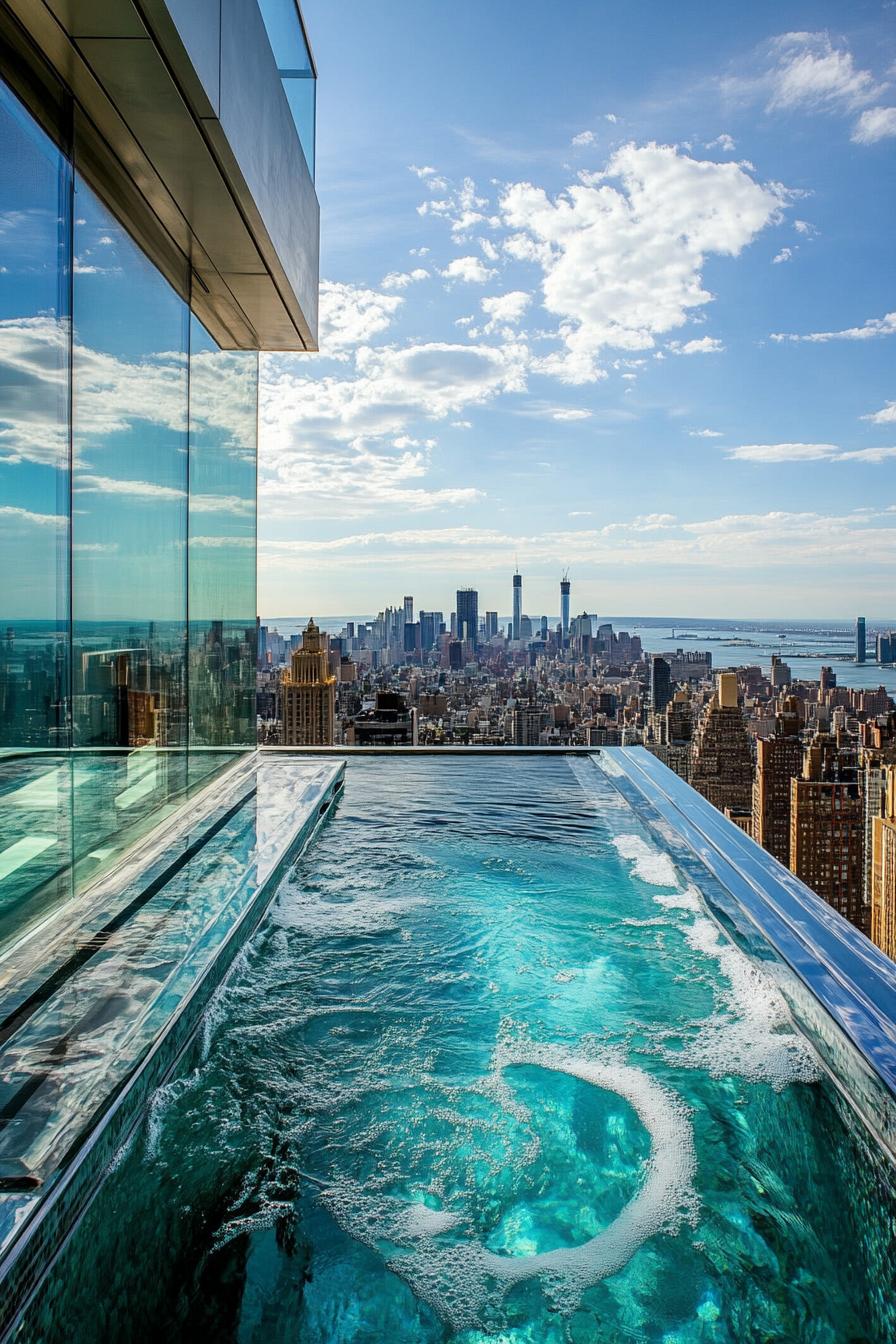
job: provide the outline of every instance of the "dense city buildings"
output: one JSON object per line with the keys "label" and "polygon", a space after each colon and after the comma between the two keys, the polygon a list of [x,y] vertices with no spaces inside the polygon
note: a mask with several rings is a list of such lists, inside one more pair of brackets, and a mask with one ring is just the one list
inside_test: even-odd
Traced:
{"label": "dense city buildings", "polygon": [[[293,659],[309,632],[287,635],[263,624],[258,631],[258,724],[260,742],[332,741],[336,745],[584,746],[643,745],[785,865],[789,866],[862,929],[868,928],[872,901],[872,844],[887,796],[887,766],[896,762],[896,712],[885,688],[854,690],[839,686],[833,666],[823,666],[820,681],[799,680],[791,663],[772,653],[768,667],[748,666],[715,670],[710,649],[683,648],[646,656],[639,638],[586,611],[568,620],[526,615],[522,608],[522,575],[513,574],[511,617],[489,610],[480,617],[478,590],[458,588],[453,614],[418,607],[410,594],[372,619],[321,634],[315,660],[318,707],[333,698],[332,731],[326,711],[318,739],[291,736],[299,729],[286,725],[281,687],[293,684]],[[119,687],[119,711],[136,729],[150,721],[139,697],[125,702]]]}
{"label": "dense city buildings", "polygon": [[330,671],[328,652],[319,629],[312,618],[303,633],[301,646],[292,652],[289,668],[280,679],[280,721],[282,725],[281,744],[293,746],[324,746],[333,744],[335,729],[335,700],[336,678]]}

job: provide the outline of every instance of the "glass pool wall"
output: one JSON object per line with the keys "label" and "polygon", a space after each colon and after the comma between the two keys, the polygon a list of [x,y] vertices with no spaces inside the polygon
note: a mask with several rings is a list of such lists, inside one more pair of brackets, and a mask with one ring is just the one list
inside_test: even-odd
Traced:
{"label": "glass pool wall", "polygon": [[675,867],[616,789],[587,762],[540,758],[440,759],[350,760],[340,812],[283,882],[271,913],[208,1014],[178,1077],[156,1095],[142,1130],[121,1153],[26,1319],[23,1338],[68,1341],[211,1338],[339,1344],[500,1339],[502,1344],[642,1341],[882,1341],[896,1338],[893,1171],[838,1094],[789,1016],[770,962],[759,965],[730,944],[707,913],[693,879]]}

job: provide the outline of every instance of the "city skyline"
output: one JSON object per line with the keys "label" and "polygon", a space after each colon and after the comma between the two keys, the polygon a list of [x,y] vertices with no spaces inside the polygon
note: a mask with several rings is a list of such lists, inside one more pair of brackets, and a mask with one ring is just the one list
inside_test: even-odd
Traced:
{"label": "city skyline", "polygon": [[[893,335],[893,33],[879,4],[758,6],[734,14],[686,5],[667,16],[637,5],[618,12],[578,4],[535,45],[527,39],[537,14],[503,5],[442,11],[430,2],[381,14],[311,3],[308,13],[325,82],[318,152],[324,230],[321,355],[301,364],[282,356],[262,357],[260,537],[260,610],[375,610],[379,593],[404,590],[406,573],[475,585],[491,607],[515,552],[525,554],[530,607],[551,610],[558,572],[571,565],[578,607],[669,614],[728,611],[829,619],[857,611],[886,613],[892,588],[896,513]],[[530,97],[546,62],[569,73],[547,100]],[[421,57],[410,66],[395,56],[409,42]]]}

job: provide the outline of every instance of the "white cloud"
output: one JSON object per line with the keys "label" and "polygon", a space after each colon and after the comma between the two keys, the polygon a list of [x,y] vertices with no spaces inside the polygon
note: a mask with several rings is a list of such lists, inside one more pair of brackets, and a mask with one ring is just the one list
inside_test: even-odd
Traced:
{"label": "white cloud", "polygon": [[696,338],[684,343],[673,341],[668,343],[668,348],[678,355],[687,355],[724,352],[725,348],[719,339],[707,336],[700,338]]}
{"label": "white cloud", "polygon": [[776,39],[774,46],[780,56],[771,74],[772,86],[769,109],[790,108],[802,105],[811,108],[838,106],[852,109],[865,104],[879,95],[880,88],[871,74],[856,67],[851,52],[841,47],[835,47],[827,33],[800,33],[788,33]]}
{"label": "white cloud", "polygon": [[844,461],[858,461],[876,464],[896,457],[896,447],[876,447],[841,453],[837,460]]}
{"label": "white cloud", "polygon": [[792,333],[772,333],[770,339],[779,342],[798,342],[823,343],[836,340],[867,340],[896,334],[896,310],[880,318],[868,319],[862,326],[833,331],[815,332],[802,334]]}
{"label": "white cloud", "polygon": [[474,486],[432,488],[428,481],[435,445],[433,439],[415,432],[418,422],[447,419],[508,391],[524,390],[528,356],[525,345],[459,345],[436,342],[403,347],[365,348],[358,351],[351,375],[310,378],[302,374],[303,362],[284,356],[267,357],[260,398],[260,437],[264,445],[260,511],[282,517],[299,516],[310,507],[318,517],[357,517],[396,507],[416,511],[474,502],[481,494]]}
{"label": "white cloud", "polygon": [[817,231],[814,226],[807,221],[800,219],[794,219],[793,224],[794,230],[805,236],[811,237],[815,235]]}
{"label": "white cloud", "polygon": [[551,418],[556,421],[561,422],[577,422],[591,418],[592,412],[584,408],[557,408],[551,414]]}
{"label": "white cloud", "polygon": [[792,259],[793,251],[790,247],[783,247],[772,259],[772,264],[779,264],[784,263]]}
{"label": "white cloud", "polygon": [[850,461],[879,463],[896,456],[896,447],[881,447],[846,451],[836,445],[821,443],[781,443],[762,445],[742,445],[728,450],[727,455],[730,459],[760,463],[778,463],[804,461],[826,461],[839,462]]}
{"label": "white cloud", "polygon": [[879,424],[887,424],[896,423],[896,401],[888,401],[882,409],[876,412],[870,413],[860,418]]}
{"label": "white cloud", "polygon": [[417,257],[422,257],[428,255],[430,251],[429,246],[420,246],[409,249],[409,255]]}
{"label": "white cloud", "polygon": [[473,256],[466,256],[452,260],[446,268],[439,273],[442,277],[451,281],[458,281],[469,283],[484,284],[495,275],[496,271],[488,268],[480,258]]}
{"label": "white cloud", "polygon": [[795,443],[781,443],[762,445],[743,445],[730,449],[727,454],[730,459],[763,463],[773,463],[830,459],[836,458],[841,453],[837,445],[827,444]]}
{"label": "white cloud", "polygon": [[74,481],[74,489],[76,493],[97,493],[107,495],[117,495],[139,499],[144,502],[186,500],[187,494],[185,490],[153,482],[136,479],[125,479],[85,473],[76,473]]}
{"label": "white cloud", "polygon": [[608,122],[614,124],[618,122],[618,116],[612,112],[604,114],[604,119]]}
{"label": "white cloud", "polygon": [[403,302],[401,297],[349,284],[331,281],[322,281],[320,287],[320,353],[345,360],[349,350],[368,341],[375,335],[389,327],[394,315]]}
{"label": "white cloud", "polygon": [[469,177],[464,178],[459,186],[453,185],[430,169],[423,170],[411,169],[424,180],[432,196],[417,207],[417,213],[422,216],[440,217],[448,221],[453,235],[459,241],[473,229],[480,225],[491,226],[494,221],[483,212],[488,204],[487,198],[479,195],[474,180]]}
{"label": "white cloud", "polygon": [[421,266],[409,272],[390,272],[381,281],[383,290],[389,290],[406,289],[409,285],[427,279],[430,273]]}
{"label": "white cloud", "polygon": [[523,291],[511,291],[502,295],[484,298],[480,306],[488,319],[483,330],[490,334],[504,327],[511,328],[517,325],[531,302],[531,295]]}
{"label": "white cloud", "polygon": [[854,142],[862,144],[872,144],[884,138],[896,136],[896,106],[885,107],[880,106],[863,111],[855,127],[851,138]]}
{"label": "white cloud", "polygon": [[590,146],[596,143],[597,139],[593,131],[587,130],[577,134],[572,137],[571,144],[576,147],[583,147]]}
{"label": "white cloud", "polygon": [[698,430],[688,430],[689,436],[707,439],[713,439],[723,437],[721,432],[706,428]]}
{"label": "white cloud", "polygon": [[0,505],[0,518],[5,519],[5,526],[17,524],[28,526],[59,528],[68,526],[68,518],[63,515],[41,514],[20,507],[5,505]]}
{"label": "white cloud", "polygon": [[684,325],[691,313],[709,303],[713,297],[702,285],[701,273],[706,255],[737,256],[763,228],[778,220],[787,195],[780,186],[758,184],[740,164],[694,160],[672,147],[650,144],[639,147],[629,143],[614,154],[604,173],[580,174],[580,182],[552,200],[542,189],[523,181],[505,189],[500,205],[505,224],[512,232],[504,248],[516,260],[532,262],[541,268],[544,307],[559,318],[560,350],[540,359],[540,369],[571,383],[586,383],[604,375],[597,362],[604,347],[641,351],[653,347],[656,336]]}
{"label": "white cloud", "polygon": [[[862,511],[832,513],[769,511],[679,521],[669,514],[647,515],[610,523],[600,528],[551,529],[525,536],[510,536],[492,527],[459,526],[356,533],[323,542],[313,540],[261,541],[261,568],[280,575],[286,568],[302,576],[315,569],[331,574],[340,568],[353,578],[361,564],[394,570],[396,576],[409,570],[441,577],[453,568],[482,575],[504,573],[508,554],[518,547],[532,567],[574,564],[578,575],[602,576],[625,569],[641,570],[646,576],[657,570],[706,581],[722,570],[734,576],[747,571],[775,576],[783,565],[817,575],[819,562],[834,563],[843,574],[863,574],[871,565],[884,571],[891,582],[896,573],[896,511]],[[590,510],[573,510],[571,518],[588,518]]]}
{"label": "white cloud", "polygon": [[736,147],[734,139],[727,133],[722,133],[710,142],[706,143],[705,148],[709,149],[718,148],[728,152],[733,152]]}

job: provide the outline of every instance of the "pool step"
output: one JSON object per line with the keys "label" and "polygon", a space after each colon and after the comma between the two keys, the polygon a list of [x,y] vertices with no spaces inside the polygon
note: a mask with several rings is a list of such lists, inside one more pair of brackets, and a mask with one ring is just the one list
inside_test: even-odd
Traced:
{"label": "pool step", "polygon": [[197,799],[197,821],[166,830],[158,845],[143,844],[140,857],[95,890],[89,918],[77,928],[60,931],[47,947],[47,973],[42,979],[32,971],[28,992],[16,996],[0,1027],[0,1336],[10,1326],[90,1196],[104,1168],[136,1120],[148,1095],[164,1078],[189,1039],[203,1009],[264,912],[281,875],[327,814],[342,784],[343,764],[285,756],[252,756],[245,768],[210,786],[213,797]]}

